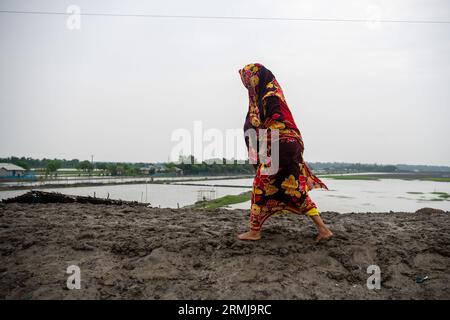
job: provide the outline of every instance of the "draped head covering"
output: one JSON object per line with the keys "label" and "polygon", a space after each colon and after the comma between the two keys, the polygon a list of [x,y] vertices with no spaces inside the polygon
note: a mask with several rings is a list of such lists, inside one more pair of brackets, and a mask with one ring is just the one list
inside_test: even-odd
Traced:
{"label": "draped head covering", "polygon": [[271,71],[269,70],[261,64],[257,63],[252,63],[239,70],[242,82],[248,90],[249,96],[249,106],[247,119],[253,127],[258,128],[264,120],[264,107],[265,99],[271,96],[276,96],[285,102],[285,98],[281,88]]}

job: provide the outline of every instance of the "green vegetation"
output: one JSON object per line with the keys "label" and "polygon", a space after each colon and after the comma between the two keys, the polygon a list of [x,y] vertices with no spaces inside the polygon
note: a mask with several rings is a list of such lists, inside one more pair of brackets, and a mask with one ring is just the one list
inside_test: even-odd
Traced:
{"label": "green vegetation", "polygon": [[379,180],[379,178],[375,175],[371,176],[367,175],[320,175],[320,178],[326,178],[340,180]]}
{"label": "green vegetation", "polygon": [[[33,169],[32,171],[37,174],[57,174],[61,176],[104,175],[119,176],[130,176],[149,175],[168,176],[191,175],[243,175],[254,174],[254,170],[253,166],[245,162],[231,161],[223,159],[216,159],[212,161],[197,163],[194,158],[184,159],[186,163],[175,163],[171,162],[165,163],[146,163],[140,162],[134,163],[116,162],[101,162],[97,161],[93,163],[87,160],[82,161],[77,159],[68,160],[64,159],[37,159],[22,157],[10,157],[6,158],[0,158],[0,162],[16,164],[28,170]],[[149,168],[141,172],[140,168]],[[55,171],[55,163],[59,164]]]}
{"label": "green vegetation", "polygon": [[354,175],[350,174],[342,175],[318,175],[319,177],[340,180],[372,180],[376,181],[382,179],[391,179],[414,180],[427,181],[446,182],[450,182],[450,177],[440,176],[443,173],[431,173],[427,174],[409,173],[382,173],[380,174]]}
{"label": "green vegetation", "polygon": [[[0,158],[1,163],[12,163],[20,166],[37,174],[56,174],[54,170],[55,161],[60,164],[56,173],[61,176],[103,175],[118,176],[154,176],[178,176],[183,175],[187,176],[248,175],[254,174],[254,166],[246,161],[241,161],[225,159],[211,159],[201,162],[197,161],[193,156],[180,156],[179,162],[154,163],[134,162],[136,163],[94,161],[93,163],[87,160],[71,159],[36,159],[29,157],[12,157]],[[450,182],[450,167],[442,166],[410,165],[391,165],[329,162],[307,163],[316,174],[324,174],[324,178],[343,180],[367,180],[392,179],[421,180],[445,182]],[[361,175],[355,173],[362,173]]]}
{"label": "green vegetation", "polygon": [[60,162],[62,168],[76,168],[80,160],[76,159],[69,160],[63,159],[50,159],[46,158],[40,159],[36,159],[29,157],[18,157],[12,156],[5,158],[0,158],[0,163],[12,163],[22,167],[27,170],[33,168],[42,168],[44,171],[50,161],[51,162],[56,160]]}
{"label": "green vegetation", "polygon": [[401,164],[391,165],[371,164],[353,163],[331,162],[317,162],[313,163],[308,163],[313,170],[325,172],[329,174],[334,173],[345,173],[382,172],[386,173],[413,172],[417,173],[418,172],[450,173],[450,166],[417,165],[411,165]]}
{"label": "green vegetation", "polygon": [[168,163],[165,165],[168,171],[173,171],[177,168],[183,170],[184,175],[226,175],[249,174],[254,174],[255,171],[253,165],[246,163],[240,163],[236,161],[228,162],[224,159],[213,162],[191,163]]}
{"label": "green vegetation", "polygon": [[446,192],[430,192],[427,194],[435,196],[430,198],[426,196],[426,194],[422,192],[406,192],[409,194],[413,194],[422,195],[417,199],[420,201],[446,201],[444,200],[450,201],[450,194]]}
{"label": "green vegetation", "polygon": [[61,162],[58,160],[52,160],[47,163],[47,164],[45,172],[46,176],[49,175],[51,175],[50,176],[54,174],[56,177],[56,173],[59,168],[61,168]]}
{"label": "green vegetation", "polygon": [[450,177],[430,177],[422,179],[423,180],[429,181],[444,182],[450,182]]}
{"label": "green vegetation", "polygon": [[94,167],[94,165],[89,161],[86,160],[79,163],[76,168],[79,170],[90,173],[93,171]]}
{"label": "green vegetation", "polygon": [[208,201],[199,201],[194,204],[194,205],[188,207],[193,208],[198,208],[215,209],[221,207],[222,207],[233,204],[245,202],[250,200],[251,198],[251,191],[250,191],[235,195],[228,195],[223,197]]}
{"label": "green vegetation", "polygon": [[444,199],[448,199],[450,198],[450,194],[449,194],[445,192],[432,192],[430,193],[436,195],[440,198]]}

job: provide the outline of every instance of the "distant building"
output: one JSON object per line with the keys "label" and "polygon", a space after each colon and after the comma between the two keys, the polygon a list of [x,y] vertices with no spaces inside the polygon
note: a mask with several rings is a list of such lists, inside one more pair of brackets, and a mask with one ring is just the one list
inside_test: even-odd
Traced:
{"label": "distant building", "polygon": [[22,177],[24,174],[26,170],[23,168],[19,166],[13,164],[7,163],[0,163],[0,177]]}
{"label": "distant building", "polygon": [[139,170],[140,174],[145,175],[150,175],[156,172],[156,170],[154,166],[150,165],[151,166],[143,167],[139,168]]}
{"label": "distant building", "polygon": [[[162,164],[156,163],[158,164],[152,164],[139,168],[139,170],[140,174],[145,175],[161,174],[165,174],[170,173],[167,169],[165,165],[166,164]],[[175,167],[171,170],[178,176],[183,175],[183,171],[181,168]]]}
{"label": "distant building", "polygon": [[183,170],[181,168],[175,167],[175,172],[177,176],[179,176],[183,175]]}
{"label": "distant building", "polygon": [[163,173],[167,172],[167,171],[166,167],[164,163],[157,163],[152,166],[155,168],[155,172],[158,173]]}

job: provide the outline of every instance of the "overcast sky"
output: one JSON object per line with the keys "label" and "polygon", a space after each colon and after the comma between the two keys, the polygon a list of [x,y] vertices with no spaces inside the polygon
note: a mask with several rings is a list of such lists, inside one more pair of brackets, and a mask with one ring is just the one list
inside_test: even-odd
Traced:
{"label": "overcast sky", "polygon": [[[64,15],[34,15],[0,14],[0,156],[22,156],[90,159],[92,153],[96,161],[166,161],[175,143],[170,141],[172,132],[181,127],[192,131],[194,121],[202,121],[203,129],[242,129],[248,106],[247,94],[239,78],[238,69],[249,62],[261,62],[274,73],[284,90],[287,100],[305,141],[305,160],[310,161],[335,161],[394,164],[398,163],[450,165],[450,89],[450,24],[383,23],[176,19],[81,16],[81,30],[68,30]],[[131,1],[34,1],[1,0],[0,10],[65,11],[70,4],[78,5],[83,13],[107,13],[314,18],[426,20],[450,20],[450,2],[445,0],[369,1],[228,0],[224,1],[199,0]]]}

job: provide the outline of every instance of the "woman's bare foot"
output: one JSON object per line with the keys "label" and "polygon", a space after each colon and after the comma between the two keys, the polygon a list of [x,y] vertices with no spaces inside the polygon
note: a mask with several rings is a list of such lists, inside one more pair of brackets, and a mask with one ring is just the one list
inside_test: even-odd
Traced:
{"label": "woman's bare foot", "polygon": [[261,233],[260,231],[256,231],[250,230],[250,231],[243,233],[239,235],[238,234],[238,239],[243,240],[257,240],[261,239]]}
{"label": "woman's bare foot", "polygon": [[315,215],[311,217],[316,226],[319,233],[317,237],[316,238],[316,242],[324,241],[331,238],[333,235],[333,234],[324,223],[320,216],[321,215]]}
{"label": "woman's bare foot", "polygon": [[333,235],[333,234],[329,229],[325,227],[326,228],[321,228],[319,229],[319,233],[317,237],[316,238],[316,242],[324,241],[330,239]]}

